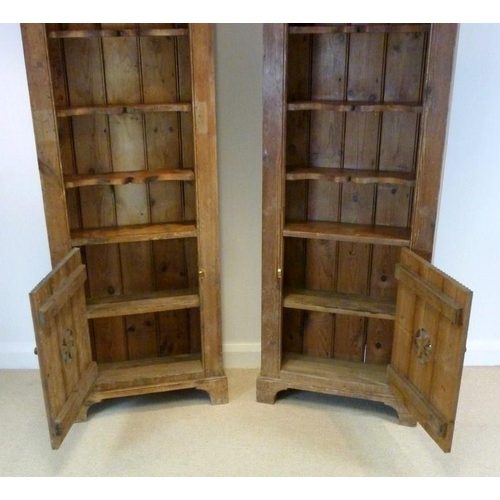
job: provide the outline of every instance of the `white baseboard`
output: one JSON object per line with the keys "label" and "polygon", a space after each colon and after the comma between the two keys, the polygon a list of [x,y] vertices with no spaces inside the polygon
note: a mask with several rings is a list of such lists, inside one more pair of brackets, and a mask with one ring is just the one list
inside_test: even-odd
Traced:
{"label": "white baseboard", "polygon": [[495,366],[500,365],[500,340],[476,341],[471,340],[467,344],[467,352],[466,350],[464,365],[467,366]]}
{"label": "white baseboard", "polygon": [[[32,342],[0,342],[0,369],[38,369],[38,360],[33,351],[35,346]],[[260,352],[261,346],[259,342],[253,343],[224,343],[223,348],[224,368],[241,368],[256,369],[260,368],[261,358]],[[465,366],[493,366],[500,365],[500,340],[492,340],[490,341],[469,341],[465,358]]]}
{"label": "white baseboard", "polygon": [[0,342],[0,369],[37,369],[39,368],[37,356],[34,354],[35,342]]}
{"label": "white baseboard", "polygon": [[260,368],[261,362],[261,344],[256,342],[254,343],[225,343],[223,346],[223,360],[224,368],[241,368],[256,369]]}

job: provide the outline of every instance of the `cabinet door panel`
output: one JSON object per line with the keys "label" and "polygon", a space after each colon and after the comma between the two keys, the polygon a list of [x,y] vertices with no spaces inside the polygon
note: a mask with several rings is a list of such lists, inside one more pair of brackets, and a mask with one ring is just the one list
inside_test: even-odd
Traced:
{"label": "cabinet door panel", "polygon": [[396,277],[398,281],[397,307],[393,349],[391,363],[388,368],[388,374],[391,387],[428,433],[446,453],[451,449],[466,342],[468,325],[472,299],[472,292],[408,249],[402,249],[401,260],[396,269]]}
{"label": "cabinet door panel", "polygon": [[31,292],[30,297],[39,361],[51,442],[54,449],[59,447],[81,410],[97,376],[97,365],[92,359],[87,317],[84,286],[86,278],[85,266],[81,265],[80,251],[76,249],[68,254],[38,286]]}

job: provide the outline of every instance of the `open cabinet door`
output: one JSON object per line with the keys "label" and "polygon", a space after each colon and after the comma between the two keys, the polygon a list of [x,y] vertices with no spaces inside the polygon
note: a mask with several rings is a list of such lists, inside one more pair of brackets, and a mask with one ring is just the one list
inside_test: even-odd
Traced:
{"label": "open cabinet door", "polygon": [[31,306],[41,375],[52,448],[57,450],[79,414],[97,376],[97,365],[92,359],[86,309],[84,285],[86,278],[86,268],[81,262],[79,249],[73,249],[30,294]]}
{"label": "open cabinet door", "polygon": [[397,306],[393,350],[391,362],[388,368],[389,383],[397,396],[444,452],[450,452],[457,408],[472,297],[472,292],[408,249],[402,249],[401,259],[396,269],[398,284]]}

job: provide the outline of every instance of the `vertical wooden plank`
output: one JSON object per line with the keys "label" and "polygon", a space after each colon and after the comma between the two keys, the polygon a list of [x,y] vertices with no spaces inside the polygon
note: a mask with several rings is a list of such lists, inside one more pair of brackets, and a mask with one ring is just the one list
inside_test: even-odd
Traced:
{"label": "vertical wooden plank", "polygon": [[[342,34],[326,34],[313,36],[311,99],[316,100],[336,100],[341,101],[344,97],[347,77],[345,73],[346,57],[346,36]],[[314,167],[323,167],[340,168],[342,164],[342,146],[344,122],[343,115],[333,112],[324,111],[320,112],[311,112],[311,131],[309,164]],[[336,266],[337,242],[326,240],[307,240],[306,288],[317,290],[334,290],[336,279]],[[304,354],[333,357],[334,335],[334,316],[329,314],[309,312],[304,327]],[[308,200],[308,220],[338,221],[339,209],[339,183],[309,181]]]}
{"label": "vertical wooden plank", "polygon": [[454,63],[457,29],[457,24],[432,24],[429,40],[426,74],[424,86],[424,108],[421,124],[421,138],[420,142],[417,172],[417,185],[415,196],[412,225],[411,248],[427,260],[431,259],[434,240],[435,221],[436,219],[447,126],[447,120],[450,97],[450,92]]}
{"label": "vertical wooden plank", "polygon": [[[381,99],[383,80],[384,44],[384,35],[380,34],[350,34],[347,100],[377,102]],[[348,113],[346,119],[344,169],[374,169],[378,161],[379,113]],[[370,245],[350,243],[339,243],[339,268],[337,290],[342,292],[367,294],[369,290],[371,250]],[[338,316],[336,319],[334,357],[347,360],[364,361],[366,320],[360,317]],[[369,224],[373,223],[373,209],[375,198],[375,189],[372,185],[347,184],[342,187],[341,221],[349,223]]]}
{"label": "vertical wooden plank", "polygon": [[[65,107],[69,106],[69,97],[66,82],[66,78],[64,48],[62,40],[47,38],[53,90],[55,107]],[[61,157],[61,164],[64,175],[69,174],[75,174],[76,172],[72,142],[72,135],[71,118],[57,118],[59,142],[59,149]],[[72,229],[81,227],[81,221],[78,190],[66,190],[66,197],[69,227]],[[59,24],[46,24],[47,31],[59,28]]]}
{"label": "vertical wooden plank", "polygon": [[[391,364],[400,372],[404,374],[408,374],[410,362],[410,355],[413,338],[413,326],[416,318],[419,314],[417,307],[417,295],[405,287],[397,287],[397,304],[396,325],[395,329],[400,332],[400,335],[395,336],[393,342],[393,352],[398,354],[391,358]],[[406,268],[418,273],[419,267],[417,263],[408,256],[406,252],[401,252],[400,262]]]}
{"label": "vertical wooden plank", "polygon": [[[190,43],[188,37],[181,37],[176,40],[178,78],[178,97],[181,102],[192,101],[192,89]],[[181,167],[195,169],[194,148],[193,116],[189,113],[180,113],[179,122],[180,131],[179,135],[181,160]],[[193,239],[185,239],[184,244],[188,286],[192,288],[197,288],[199,284],[199,275],[197,241]],[[201,353],[201,338],[200,309],[189,309],[189,349],[191,353]],[[197,216],[195,182],[185,182],[182,187],[184,220],[196,220]]]}
{"label": "vertical wooden plank", "polygon": [[[141,65],[144,103],[174,102],[178,101],[176,47],[175,38],[161,37],[145,37],[140,39]],[[163,168],[181,168],[179,117],[176,113],[154,113],[145,116],[145,128],[147,163],[147,170]],[[153,242],[154,281],[157,289],[188,288],[183,240],[166,240]],[[158,182],[149,185],[151,222],[175,222],[183,220],[182,182]],[[159,354],[184,354],[189,352],[188,318],[185,310],[163,312],[158,314],[158,330]],[[149,24],[142,27],[155,28],[171,28],[173,25],[159,24]]]}
{"label": "vertical wooden plank", "polygon": [[[74,106],[106,104],[106,89],[104,80],[102,46],[99,39],[69,39],[64,41],[66,75],[70,104]],[[82,174],[112,172],[110,149],[109,124],[107,116],[82,116],[72,118],[72,137],[76,172]],[[85,249],[85,255],[88,273],[88,282],[90,297],[102,297],[123,293],[119,251],[118,245],[107,245],[98,248],[91,246]],[[81,211],[80,216],[83,227],[108,227],[116,225],[115,192],[112,186],[98,186],[80,189]],[[94,338],[96,358],[99,362],[123,360],[127,358],[127,348],[124,324],[122,318],[107,318],[92,321],[91,326]],[[69,26],[75,29],[90,29],[95,25],[78,24]]]}
{"label": "vertical wooden plank", "polygon": [[[471,307],[472,297],[471,293],[449,280],[445,280],[442,290],[447,296],[454,299],[459,303],[464,304],[463,319],[463,324],[459,325],[452,324],[448,319],[442,318],[439,327],[439,341],[434,350],[435,361],[430,390],[430,401],[447,419],[454,420],[458,404],[459,390],[463,368],[463,362],[466,349],[466,336],[462,332],[467,332]],[[457,390],[450,390],[451,386]]]}
{"label": "vertical wooden plank", "polygon": [[[312,38],[308,35],[299,35],[288,38],[286,62],[287,94],[288,101],[309,99],[311,83],[310,78],[310,55]],[[309,157],[310,112],[306,111],[286,113],[286,167],[303,166],[308,165]],[[286,238],[284,244],[284,263],[283,267],[284,277],[283,283],[285,287],[302,288],[305,284],[306,241],[295,238]],[[287,309],[283,311],[283,351],[303,352],[303,328],[306,315],[303,311]],[[307,181],[299,181],[285,183],[285,220],[307,220],[307,203],[308,185]]]}
{"label": "vertical wooden plank", "polygon": [[198,228],[198,251],[200,267],[200,298],[201,332],[204,371],[206,376],[223,376],[222,357],[221,314],[220,295],[220,268],[219,245],[217,165],[215,90],[214,73],[214,37],[213,26],[209,24],[190,24],[190,32],[193,98],[193,116],[194,132]]}
{"label": "vertical wooden plank", "polygon": [[37,156],[44,202],[45,216],[52,264],[56,265],[71,249],[65,194],[62,175],[60,153],[58,143],[58,131],[57,122],[53,106],[53,89],[51,79],[50,64],[47,49],[47,38],[44,24],[36,23],[21,24],[21,28],[31,107],[33,116],[33,124],[36,141]]}
{"label": "vertical wooden plank", "polygon": [[[427,288],[435,291],[433,303],[452,299],[461,313],[458,317],[449,317],[443,313],[441,308],[431,304],[424,294],[420,295],[418,291],[402,282],[398,288],[398,297],[395,340],[393,358],[388,372],[390,383],[397,387],[406,405],[426,430],[445,452],[450,452],[457,409],[472,297],[472,292],[448,276],[408,249],[402,249],[401,265],[418,276],[419,282],[425,282]],[[403,300],[406,296],[411,296],[414,305],[413,309],[407,310]],[[417,339],[417,332],[425,337],[422,342]]]}
{"label": "vertical wooden plank", "polygon": [[[106,86],[107,103],[111,104],[130,103],[139,103],[143,102],[139,47],[138,40],[132,37],[102,39]],[[110,128],[111,154],[114,171],[144,170],[146,157],[144,139],[143,116],[138,114],[125,114],[109,116]],[[150,291],[153,287],[153,272],[151,254],[151,242],[141,242],[130,244],[120,244],[121,268],[124,294]],[[142,224],[150,222],[148,187],[146,185],[129,184],[115,187],[117,225]],[[155,322],[154,314],[141,314],[125,318],[128,341],[128,354],[130,359],[153,355],[157,353]],[[103,28],[136,28],[134,24],[102,24]]]}
{"label": "vertical wooden plank", "polygon": [[[408,376],[414,385],[425,398],[429,398],[430,394],[432,375],[434,363],[421,363],[417,355],[417,351],[415,343],[415,338],[418,331],[423,330],[430,335],[430,342],[434,351],[438,346],[441,317],[439,311],[426,302],[423,297],[417,296],[416,306],[415,321],[413,325],[412,351],[408,368]],[[416,273],[425,280],[429,284],[439,290],[443,289],[443,277],[435,273],[424,263],[419,263],[419,269]]]}
{"label": "vertical wooden plank", "polygon": [[[393,33],[388,35],[384,92],[384,100],[392,102],[419,102],[422,79],[422,65],[425,46],[425,35],[421,33]],[[383,170],[411,172],[415,172],[416,145],[418,114],[385,113],[382,119],[382,125],[379,168]],[[381,225],[408,227],[410,218],[413,189],[407,186],[385,185],[378,185],[377,190],[375,214],[375,224]],[[395,266],[399,259],[399,249],[388,246],[373,246],[370,292],[371,296],[396,297],[396,285],[394,277]],[[365,361],[369,363],[386,364],[390,362],[394,323],[386,320],[369,319],[367,327],[367,340]]]}
{"label": "vertical wooden plank", "polygon": [[264,42],[263,75],[263,232],[262,251],[262,344],[261,375],[265,377],[278,377],[281,366],[282,298],[282,284],[279,274],[283,266],[282,237],[284,212],[279,208],[283,206],[284,198],[285,145],[286,89],[285,73],[286,69],[286,45],[287,41],[286,26],[282,24],[264,24],[263,30]]}

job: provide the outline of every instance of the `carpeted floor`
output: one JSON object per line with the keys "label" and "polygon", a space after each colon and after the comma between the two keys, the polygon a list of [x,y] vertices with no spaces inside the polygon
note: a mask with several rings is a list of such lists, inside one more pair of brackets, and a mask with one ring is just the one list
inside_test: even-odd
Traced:
{"label": "carpeted floor", "polygon": [[98,477],[103,476],[124,477],[259,477],[298,476],[303,477],[404,476],[471,477],[500,476],[500,367],[465,367],[453,448],[451,454],[444,454],[419,426],[411,428],[398,425],[393,410],[377,403],[295,391],[285,392],[274,405],[255,403],[256,370],[227,370],[230,388],[230,401],[228,405],[211,406],[206,393],[190,390],[107,401],[91,408],[88,422],[74,425],[60,449],[53,452],[50,447],[38,371],[0,370],[0,477]]}

